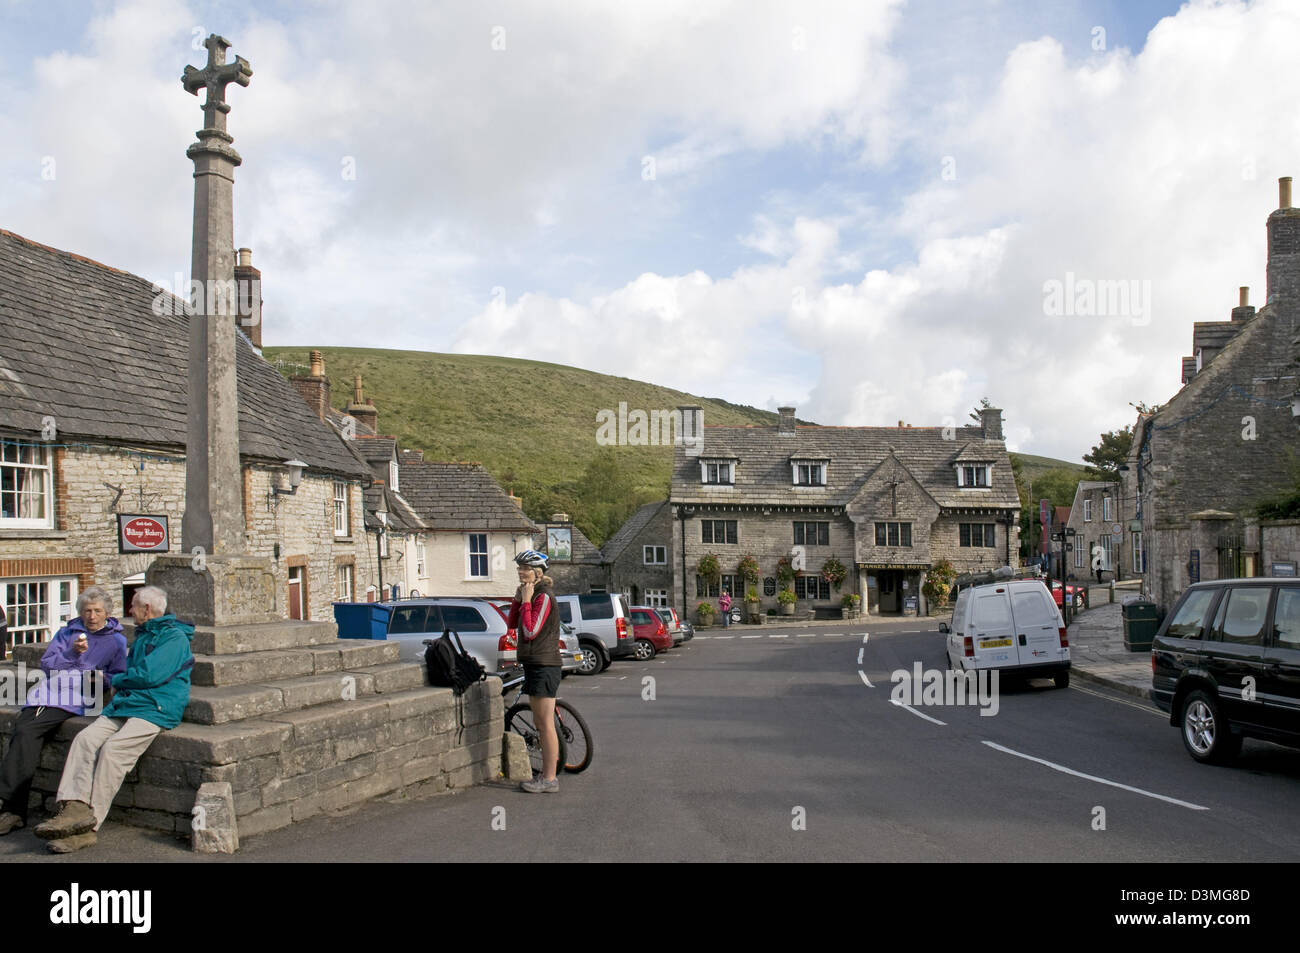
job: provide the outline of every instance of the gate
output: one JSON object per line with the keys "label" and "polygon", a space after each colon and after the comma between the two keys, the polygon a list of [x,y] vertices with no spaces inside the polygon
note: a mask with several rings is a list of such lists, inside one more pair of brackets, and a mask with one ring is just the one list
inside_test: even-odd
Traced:
{"label": "gate", "polygon": [[1243,539],[1241,535],[1221,535],[1218,540],[1218,579],[1239,578],[1245,576],[1245,557],[1242,551]]}

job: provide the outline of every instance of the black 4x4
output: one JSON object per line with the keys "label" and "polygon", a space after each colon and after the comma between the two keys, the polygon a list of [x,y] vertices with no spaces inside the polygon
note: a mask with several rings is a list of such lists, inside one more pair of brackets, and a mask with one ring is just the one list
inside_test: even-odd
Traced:
{"label": "black 4x4", "polygon": [[1196,761],[1222,764],[1237,756],[1243,737],[1252,737],[1300,748],[1300,579],[1258,578],[1217,580],[1189,586],[1158,632],[1152,647],[1153,699],[1160,709],[1170,714],[1170,724],[1180,727],[1185,747]]}

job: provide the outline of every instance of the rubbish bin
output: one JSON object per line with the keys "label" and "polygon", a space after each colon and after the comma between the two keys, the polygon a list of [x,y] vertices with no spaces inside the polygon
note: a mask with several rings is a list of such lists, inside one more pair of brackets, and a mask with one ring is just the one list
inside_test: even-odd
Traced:
{"label": "rubbish bin", "polygon": [[1158,607],[1154,602],[1144,599],[1132,599],[1122,604],[1122,611],[1125,649],[1132,652],[1141,652],[1150,651],[1154,637],[1159,627],[1159,618]]}

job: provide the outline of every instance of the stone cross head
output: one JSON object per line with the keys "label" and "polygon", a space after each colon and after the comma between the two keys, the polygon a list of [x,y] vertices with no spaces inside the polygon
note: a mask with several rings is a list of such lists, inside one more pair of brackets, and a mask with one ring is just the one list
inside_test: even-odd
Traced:
{"label": "stone cross head", "polygon": [[207,94],[204,106],[204,129],[225,132],[226,115],[231,107],[225,101],[226,86],[232,82],[247,87],[253,73],[248,62],[237,55],[233,64],[226,64],[226,52],[231,45],[227,39],[212,33],[203,43],[208,51],[208,61],[204,70],[186,65],[182,79],[184,89],[194,95],[201,89],[206,88]]}

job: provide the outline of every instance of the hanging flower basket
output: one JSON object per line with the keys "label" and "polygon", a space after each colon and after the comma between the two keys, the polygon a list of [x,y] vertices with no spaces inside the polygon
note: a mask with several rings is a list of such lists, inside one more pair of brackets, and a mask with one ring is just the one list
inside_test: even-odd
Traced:
{"label": "hanging flower basket", "polygon": [[776,575],[782,589],[788,589],[794,579],[796,574],[789,556],[782,556],[777,563]]}
{"label": "hanging flower basket", "polygon": [[847,570],[843,563],[834,557],[830,557],[823,565],[821,571],[821,575],[823,579],[831,584],[838,590],[847,577]]}
{"label": "hanging flower basket", "polygon": [[719,581],[721,574],[721,568],[719,560],[715,554],[710,553],[701,557],[697,565],[697,574],[711,583]]}
{"label": "hanging flower basket", "polygon": [[746,555],[738,565],[738,572],[745,582],[750,585],[756,584],[759,580],[760,576],[760,568],[758,563],[754,556],[750,555]]}

